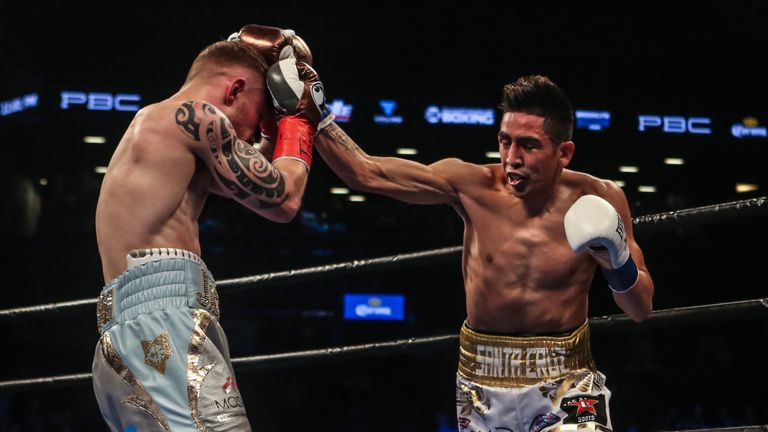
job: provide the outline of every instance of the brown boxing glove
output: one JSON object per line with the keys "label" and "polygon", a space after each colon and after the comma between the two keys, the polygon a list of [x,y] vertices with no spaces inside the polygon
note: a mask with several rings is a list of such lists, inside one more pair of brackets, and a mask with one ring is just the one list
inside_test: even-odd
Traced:
{"label": "brown boxing glove", "polygon": [[239,32],[233,34],[227,39],[233,41],[238,41],[255,47],[264,57],[269,67],[289,55],[287,52],[283,53],[284,49],[289,46],[293,48],[293,56],[299,61],[310,65],[314,64],[311,52],[306,43],[292,30],[288,30],[255,24],[250,24],[241,28]]}
{"label": "brown boxing glove", "polygon": [[[312,65],[313,58],[310,50],[306,43],[292,30],[286,30],[274,27],[255,24],[248,24],[235,33],[229,36],[228,40],[235,41],[252,46],[263,56],[268,66],[272,66],[280,60],[294,56],[298,62]],[[262,138],[272,141],[276,138],[278,126],[273,111],[269,110],[261,117],[260,128]]]}

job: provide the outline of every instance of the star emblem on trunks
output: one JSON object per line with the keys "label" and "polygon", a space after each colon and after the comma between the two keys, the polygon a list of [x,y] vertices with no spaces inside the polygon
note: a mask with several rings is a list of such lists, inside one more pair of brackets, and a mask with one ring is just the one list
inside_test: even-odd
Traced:
{"label": "star emblem on trunks", "polygon": [[165,373],[167,361],[173,353],[170,346],[168,331],[165,331],[151,341],[142,340],[141,343],[145,356],[144,360],[146,364],[158,370],[161,374]]}
{"label": "star emblem on trunks", "polygon": [[596,411],[594,405],[599,402],[599,400],[582,398],[578,400],[574,400],[567,403],[568,406],[577,406],[577,411],[576,416],[580,415],[582,412],[586,411],[592,414],[596,414]]}

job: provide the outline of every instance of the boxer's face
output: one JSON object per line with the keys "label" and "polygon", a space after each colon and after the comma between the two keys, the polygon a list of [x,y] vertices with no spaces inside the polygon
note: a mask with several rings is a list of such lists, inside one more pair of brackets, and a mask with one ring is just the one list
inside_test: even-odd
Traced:
{"label": "boxer's face", "polygon": [[543,131],[544,117],[518,112],[506,112],[502,119],[499,132],[497,136],[502,167],[504,171],[507,189],[518,197],[522,197],[534,191],[551,187],[564,165],[562,164],[560,146],[552,143],[551,138]]}
{"label": "boxer's face", "polygon": [[238,98],[234,110],[232,121],[238,136],[241,140],[252,142],[262,116],[268,104],[271,108],[271,103],[267,100],[266,89],[258,86],[253,86],[245,89]]}

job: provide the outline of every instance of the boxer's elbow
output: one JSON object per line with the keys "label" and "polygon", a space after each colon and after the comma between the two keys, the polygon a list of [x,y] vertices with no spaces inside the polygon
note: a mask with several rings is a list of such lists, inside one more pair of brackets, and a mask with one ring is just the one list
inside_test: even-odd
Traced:
{"label": "boxer's elbow", "polygon": [[287,198],[279,202],[270,202],[268,203],[262,202],[256,207],[251,207],[252,211],[273,222],[280,223],[289,223],[294,219],[301,206],[301,198],[295,199]]}
{"label": "boxer's elbow", "polygon": [[645,321],[649,317],[652,312],[652,301],[648,298],[630,308],[626,311],[628,316],[634,321],[639,323]]}
{"label": "boxer's elbow", "polygon": [[290,197],[280,206],[276,222],[281,223],[286,223],[291,222],[299,211],[301,207],[302,201],[301,196],[294,196]]}
{"label": "boxer's elbow", "polygon": [[635,322],[639,323],[644,321],[649,317],[651,313],[651,309],[649,308],[647,309],[641,309],[636,311],[632,311],[626,315],[630,316],[628,317],[631,319]]}

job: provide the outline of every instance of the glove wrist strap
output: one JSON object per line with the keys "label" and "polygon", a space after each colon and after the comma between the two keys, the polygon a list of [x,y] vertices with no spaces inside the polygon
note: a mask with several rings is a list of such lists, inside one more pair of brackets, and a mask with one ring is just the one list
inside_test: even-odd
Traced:
{"label": "glove wrist strap", "polygon": [[634,261],[630,255],[626,262],[620,267],[616,269],[601,268],[611,290],[618,293],[624,293],[633,288],[639,278],[639,272]]}
{"label": "glove wrist strap", "polygon": [[298,117],[288,116],[281,119],[279,123],[277,138],[273,155],[273,160],[275,161],[281,158],[289,158],[298,160],[304,163],[309,171],[311,165],[313,146],[313,137],[315,130],[308,120]]}

